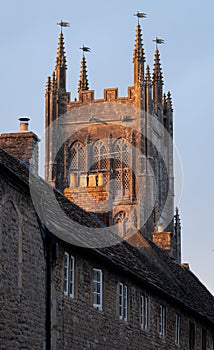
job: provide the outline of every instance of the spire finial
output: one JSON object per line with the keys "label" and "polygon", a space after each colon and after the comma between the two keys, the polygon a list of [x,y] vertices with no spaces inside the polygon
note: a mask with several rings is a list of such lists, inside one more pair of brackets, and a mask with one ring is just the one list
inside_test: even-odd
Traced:
{"label": "spire finial", "polygon": [[80,93],[82,91],[89,90],[89,86],[87,72],[87,67],[85,55],[85,52],[89,52],[92,50],[88,47],[85,47],[84,45],[80,48],[83,52],[83,54],[81,63],[80,76],[78,88],[78,92]]}

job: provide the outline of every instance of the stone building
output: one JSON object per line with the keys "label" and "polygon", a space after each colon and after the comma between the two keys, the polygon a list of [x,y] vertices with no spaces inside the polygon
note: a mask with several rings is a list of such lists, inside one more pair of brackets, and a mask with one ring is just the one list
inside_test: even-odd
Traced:
{"label": "stone building", "polygon": [[93,212],[107,225],[112,227],[121,237],[125,237],[130,228],[139,230],[148,238],[160,241],[169,247],[170,254],[180,261],[181,257],[180,236],[180,227],[176,226],[174,220],[174,185],[173,162],[173,109],[170,91],[166,95],[163,90],[163,77],[158,46],[158,38],[154,58],[154,70],[151,78],[149,65],[145,66],[145,57],[143,45],[141,25],[137,24],[133,59],[134,77],[134,84],[128,88],[128,97],[118,97],[118,88],[105,88],[103,99],[95,99],[95,90],[90,90],[87,74],[86,58],[83,52],[78,90],[78,98],[71,101],[70,94],[66,89],[66,60],[63,33],[59,35],[56,66],[52,76],[48,78],[46,90],[46,153],[45,176],[47,181],[88,212]]}
{"label": "stone building", "polygon": [[[20,132],[0,134],[0,334],[0,349],[9,350],[19,349],[74,350],[94,349],[105,350],[117,350],[123,348],[127,350],[153,349],[214,350],[214,303],[213,296],[191,271],[188,265],[180,263],[180,224],[178,212],[176,212],[174,222],[172,142],[172,106],[170,96],[162,98],[162,80],[158,50],[156,50],[153,82],[148,83],[148,68],[146,82],[144,83],[144,57],[139,24],[137,25],[134,61],[134,87],[129,88],[128,98],[118,98],[116,89],[105,89],[104,101],[93,100],[93,92],[88,89],[85,57],[83,57],[79,90],[79,100],[71,102],[65,87],[65,59],[62,32],[59,41],[56,72],[48,82],[46,94],[46,124],[48,128],[46,150],[46,182],[38,176],[38,137],[27,129],[27,120],[21,120]],[[145,102],[154,118],[146,118],[148,110],[141,107]],[[169,132],[165,135],[159,125],[164,125]],[[146,201],[152,213],[146,213]],[[129,176],[128,181],[123,178],[127,172]],[[154,140],[157,134],[159,142]]]}

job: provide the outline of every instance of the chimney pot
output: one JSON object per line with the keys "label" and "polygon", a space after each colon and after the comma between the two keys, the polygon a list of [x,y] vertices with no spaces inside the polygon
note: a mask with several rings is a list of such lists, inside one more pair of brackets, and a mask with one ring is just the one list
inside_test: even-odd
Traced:
{"label": "chimney pot", "polygon": [[30,118],[26,117],[21,117],[20,119],[19,117],[20,125],[20,132],[28,131],[28,127],[29,123],[28,123],[30,120]]}

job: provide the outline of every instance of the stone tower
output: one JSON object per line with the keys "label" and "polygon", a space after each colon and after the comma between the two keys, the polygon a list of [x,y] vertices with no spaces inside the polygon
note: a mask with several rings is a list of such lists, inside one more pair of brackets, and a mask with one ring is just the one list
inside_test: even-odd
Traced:
{"label": "stone tower", "polygon": [[86,58],[83,51],[78,89],[78,99],[71,101],[70,94],[66,89],[66,60],[63,34],[60,32],[55,70],[48,80],[46,88],[46,150],[45,177],[48,182],[85,210],[94,213],[124,239],[135,232],[140,232],[170,253],[179,263],[181,254],[180,241],[180,224],[178,210],[174,218],[174,185],[173,162],[173,109],[170,91],[166,95],[163,91],[163,77],[159,50],[156,46],[154,57],[154,66],[152,75],[148,64],[146,67],[141,28],[139,22],[136,27],[136,33],[133,59],[134,77],[134,85],[128,87],[128,93],[126,97],[118,97],[118,88],[105,88],[103,99],[95,99],[93,90],[89,89]]}

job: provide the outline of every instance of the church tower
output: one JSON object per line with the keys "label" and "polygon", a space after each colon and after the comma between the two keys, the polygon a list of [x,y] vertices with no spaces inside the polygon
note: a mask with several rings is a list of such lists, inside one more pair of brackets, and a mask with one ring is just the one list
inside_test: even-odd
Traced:
{"label": "church tower", "polygon": [[136,29],[133,62],[133,86],[128,86],[128,93],[126,97],[118,97],[118,88],[105,88],[103,99],[95,99],[94,90],[90,90],[87,69],[86,57],[83,50],[78,88],[78,99],[71,101],[70,94],[66,89],[66,60],[62,30],[59,36],[56,64],[52,77],[48,78],[46,89],[46,154],[45,173],[46,181],[63,193],[67,197],[85,210],[96,214],[107,226],[111,226],[112,230],[125,239],[136,232],[144,235],[166,250],[179,262],[181,257],[180,238],[180,221],[178,211],[174,214],[173,136],[173,106],[170,92],[164,93],[163,88],[164,83],[159,50],[157,45],[154,55],[154,65],[152,75],[148,64],[146,65],[141,26],[138,22]]}

